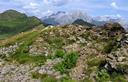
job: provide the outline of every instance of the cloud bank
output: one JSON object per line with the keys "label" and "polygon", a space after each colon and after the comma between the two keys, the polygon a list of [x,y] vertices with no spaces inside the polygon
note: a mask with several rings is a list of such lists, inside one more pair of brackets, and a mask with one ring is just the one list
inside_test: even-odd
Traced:
{"label": "cloud bank", "polygon": [[48,15],[54,12],[61,11],[66,11],[77,10],[81,10],[85,11],[93,16],[110,15],[114,15],[126,17],[128,12],[128,0],[0,0],[0,12],[2,12],[8,9],[15,9],[19,11],[27,13],[29,15],[35,15],[39,17],[41,17],[45,15]]}

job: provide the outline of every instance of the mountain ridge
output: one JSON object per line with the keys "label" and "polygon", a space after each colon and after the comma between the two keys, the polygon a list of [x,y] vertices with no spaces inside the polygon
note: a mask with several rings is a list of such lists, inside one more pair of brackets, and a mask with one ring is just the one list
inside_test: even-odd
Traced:
{"label": "mountain ridge", "polygon": [[85,21],[81,19],[79,19],[75,20],[72,24],[76,24],[80,25],[87,26],[91,27],[96,26],[96,25],[86,22]]}
{"label": "mountain ridge", "polygon": [[[81,19],[87,22],[97,25],[102,25],[108,22],[118,22],[119,23],[126,28],[128,28],[128,23],[127,25],[128,21],[120,17],[105,16],[100,16],[92,17],[88,15],[89,14],[82,12],[84,11],[78,11],[74,12],[76,11],[67,12],[61,11],[59,11],[57,12],[45,17],[42,17],[42,21],[45,21],[43,22],[48,23],[54,25],[60,25],[73,23],[75,20],[80,19]],[[62,20],[63,22],[64,23],[61,22]]]}
{"label": "mountain ridge", "polygon": [[[58,11],[58,12],[51,14],[50,16],[42,17],[42,21],[44,21],[46,23],[51,23],[49,21],[53,21],[53,26],[55,21],[56,22],[61,25],[67,24],[71,24],[72,23],[76,20],[79,19],[83,19],[83,20],[88,22],[93,20],[87,15],[87,13],[79,11],[66,12],[62,11]],[[51,20],[51,19],[52,19],[53,20]],[[55,25],[56,25],[56,24],[55,23]]]}
{"label": "mountain ridge", "polygon": [[42,21],[36,17],[34,16],[29,17],[26,15],[15,10],[8,10],[0,14],[0,33],[4,35],[8,34],[9,35],[18,33],[23,31],[28,30],[34,27],[35,26],[36,26],[42,23]]}

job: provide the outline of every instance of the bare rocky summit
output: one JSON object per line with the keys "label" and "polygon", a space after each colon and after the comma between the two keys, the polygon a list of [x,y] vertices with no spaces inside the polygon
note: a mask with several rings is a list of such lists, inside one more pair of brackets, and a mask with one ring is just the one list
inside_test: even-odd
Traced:
{"label": "bare rocky summit", "polygon": [[103,26],[99,27],[100,26],[96,26],[89,28],[85,24],[84,26],[75,24],[75,25],[51,26],[49,26],[44,29],[40,27],[34,31],[31,32],[27,35],[22,38],[18,39],[15,43],[7,45],[1,46],[0,49],[0,81],[5,82],[127,82],[128,80],[128,40],[127,33],[124,28],[117,23],[108,23]]}

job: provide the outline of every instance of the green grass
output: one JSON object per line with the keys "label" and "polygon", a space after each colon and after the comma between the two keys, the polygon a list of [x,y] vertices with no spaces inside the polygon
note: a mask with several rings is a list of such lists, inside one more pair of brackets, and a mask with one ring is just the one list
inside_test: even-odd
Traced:
{"label": "green grass", "polygon": [[77,82],[79,81],[68,79],[70,80],[64,80],[61,82]]}
{"label": "green grass", "polygon": [[43,78],[44,78],[48,75],[46,74],[41,74],[37,72],[33,72],[31,73],[32,77],[32,78],[36,79]]}
{"label": "green grass", "polygon": [[65,76],[67,77],[63,77],[59,79],[55,79],[57,78],[51,76],[47,74],[41,74],[37,72],[33,72],[31,73],[32,77],[32,78],[37,79],[41,79],[41,82],[79,82],[75,80],[73,80],[69,77]]}
{"label": "green grass", "polygon": [[59,63],[54,66],[54,69],[61,72],[62,73],[68,73],[70,71],[68,70],[74,67],[75,67],[78,56],[78,53],[76,52],[72,52],[67,54],[66,54],[63,61]]}
{"label": "green grass", "polygon": [[62,77],[59,79],[59,82],[79,82],[77,81],[72,79],[67,75]]}
{"label": "green grass", "polygon": [[63,44],[64,46],[64,41],[62,37],[49,37],[47,40],[47,42],[52,46],[50,47],[58,49],[62,48]]}
{"label": "green grass", "polygon": [[98,66],[100,65],[103,60],[104,59],[98,58],[93,57],[93,58],[88,59],[87,63],[89,67]]}
{"label": "green grass", "polygon": [[113,82],[128,82],[128,79],[127,81],[125,77],[124,79],[124,76],[119,75],[117,76],[114,78],[113,77]]}
{"label": "green grass", "polygon": [[94,82],[89,78],[85,78],[81,81],[79,82]]}
{"label": "green grass", "polygon": [[30,37],[30,41],[32,36],[33,38],[32,39],[36,37],[38,35],[39,35],[44,26],[40,25],[38,26],[34,29],[29,31],[20,33],[9,38],[2,40],[0,40],[0,47],[4,47],[3,46],[5,47],[6,46],[15,44],[16,42],[19,43],[25,40],[26,42],[27,37],[29,39]]}
{"label": "green grass", "polygon": [[0,40],[6,39],[8,37],[12,36],[14,34],[0,34]]}
{"label": "green grass", "polygon": [[[110,75],[113,82],[128,82],[124,76],[124,75],[116,73],[117,72],[114,72]],[[116,77],[115,78],[115,76],[116,76]]]}
{"label": "green grass", "polygon": [[47,57],[39,55],[33,56],[32,57],[29,53],[29,47],[36,39],[36,37],[38,37],[40,33],[40,31],[34,31],[30,33],[26,36],[21,39],[20,39],[16,42],[23,42],[23,44],[19,46],[19,49],[13,54],[9,57],[6,59],[9,61],[16,61],[21,64],[28,63],[33,63],[38,64],[36,65],[43,64],[45,62],[46,58]]}
{"label": "green grass", "polygon": [[41,79],[41,82],[58,82],[56,81],[58,80],[53,77],[47,74],[41,74],[37,72],[32,72],[31,75],[32,73],[32,78],[37,79]]}
{"label": "green grass", "polygon": [[103,52],[107,53],[111,53],[112,51],[116,51],[117,49],[121,47],[119,42],[117,42],[117,38],[115,37],[116,38],[111,38],[111,37],[105,42],[107,42],[105,46],[104,44],[104,47]]}
{"label": "green grass", "polygon": [[55,58],[57,57],[58,58],[64,58],[64,57],[66,53],[65,54],[64,50],[56,50],[54,54]]}
{"label": "green grass", "polygon": [[113,72],[110,74],[108,73],[106,69],[101,69],[103,70],[98,71],[96,78],[97,82],[109,82],[107,81],[116,82],[128,82],[124,76],[124,75],[114,72]]}
{"label": "green grass", "polygon": [[0,13],[0,34],[12,34],[10,33],[16,34],[20,32],[26,31],[35,27],[36,26],[41,24],[41,20],[33,16],[34,17],[29,17],[26,15],[21,13],[14,10],[8,10],[3,13]]}
{"label": "green grass", "polygon": [[99,71],[96,77],[96,78],[98,82],[106,82],[110,81],[110,77],[106,70],[104,69],[100,71]]}
{"label": "green grass", "polygon": [[28,64],[31,63],[35,63],[37,65],[43,64],[46,60],[46,57],[44,56],[31,56],[28,54],[26,54],[22,53],[24,54],[19,54],[10,56],[9,61],[11,58],[12,61],[16,61],[21,64],[28,63]]}

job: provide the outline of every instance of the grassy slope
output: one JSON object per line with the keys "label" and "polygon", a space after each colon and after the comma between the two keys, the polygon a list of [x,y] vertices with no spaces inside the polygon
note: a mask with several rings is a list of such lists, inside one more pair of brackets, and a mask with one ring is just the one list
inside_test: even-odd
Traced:
{"label": "grassy slope", "polygon": [[27,39],[29,38],[27,37],[33,36],[31,37],[36,37],[31,35],[37,35],[43,30],[39,30],[39,29],[43,29],[45,27],[42,25],[40,25],[36,27],[36,28],[26,32],[22,32],[16,35],[10,37],[4,40],[0,40],[0,46],[6,46],[12,44],[14,44],[16,42],[23,41]]}
{"label": "grassy slope", "polygon": [[8,37],[16,34],[17,33],[28,30],[42,23],[41,22],[38,18],[37,18],[33,16],[34,17],[29,17],[26,15],[22,13],[18,12],[14,10],[8,10],[2,13],[0,13],[0,39],[4,39]]}
{"label": "grassy slope", "polygon": [[15,61],[21,64],[28,63],[42,64],[45,60],[45,57],[43,56],[38,56],[34,57],[36,56],[31,56],[29,55],[27,49],[28,51],[28,46],[32,44],[34,42],[41,32],[45,30],[43,25],[40,25],[38,26],[34,29],[30,31],[26,32],[20,33],[19,34],[14,36],[2,41],[1,42],[0,46],[3,47],[1,46],[6,46],[13,45],[15,43],[22,43],[19,47],[19,49],[13,54],[9,57],[5,58],[7,60],[11,62],[14,62]]}

